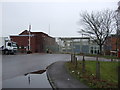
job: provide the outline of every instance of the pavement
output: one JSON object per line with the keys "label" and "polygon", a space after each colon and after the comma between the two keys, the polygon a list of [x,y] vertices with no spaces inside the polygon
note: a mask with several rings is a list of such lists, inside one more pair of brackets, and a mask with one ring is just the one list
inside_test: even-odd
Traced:
{"label": "pavement", "polygon": [[55,89],[59,89],[64,88],[75,89],[75,88],[80,90],[81,87],[81,89],[85,88],[89,88],[89,87],[85,85],[76,79],[71,76],[66,69],[64,65],[64,63],[67,61],[59,61],[57,62],[56,62],[50,65],[47,69],[47,76],[50,83],[54,90]]}

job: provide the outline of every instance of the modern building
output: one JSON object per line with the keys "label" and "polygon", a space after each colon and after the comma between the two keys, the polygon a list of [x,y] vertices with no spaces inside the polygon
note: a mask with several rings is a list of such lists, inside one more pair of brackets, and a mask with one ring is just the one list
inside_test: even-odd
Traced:
{"label": "modern building", "polygon": [[23,32],[18,35],[11,35],[10,38],[11,40],[17,43],[19,51],[21,52],[25,52],[29,50],[29,48],[31,52],[32,51],[34,53],[38,53],[36,52],[41,53],[46,52],[48,50],[52,52],[56,52],[57,50],[57,46],[58,48],[57,44],[55,40],[56,39],[52,37],[47,34],[46,34],[42,32],[29,32],[28,30],[24,30]]}
{"label": "modern building", "polygon": [[99,46],[96,44],[92,42],[92,39],[91,41],[89,37],[63,37],[65,38],[60,37],[59,39],[58,37],[59,50],[60,52],[65,53],[80,53],[91,54],[95,54],[99,53]]}

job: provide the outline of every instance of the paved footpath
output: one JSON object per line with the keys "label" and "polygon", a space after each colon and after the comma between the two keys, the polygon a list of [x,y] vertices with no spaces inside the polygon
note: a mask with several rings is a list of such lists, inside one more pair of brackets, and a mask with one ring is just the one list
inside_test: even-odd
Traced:
{"label": "paved footpath", "polygon": [[67,71],[64,65],[65,61],[59,61],[57,62],[56,62],[51,65],[47,68],[47,76],[50,83],[54,89],[67,88],[79,88],[77,89],[84,88],[90,88],[88,87],[76,79],[71,76]]}

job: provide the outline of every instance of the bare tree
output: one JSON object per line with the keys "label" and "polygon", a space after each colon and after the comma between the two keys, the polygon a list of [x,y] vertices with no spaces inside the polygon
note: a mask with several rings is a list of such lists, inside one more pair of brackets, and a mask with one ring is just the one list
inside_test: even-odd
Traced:
{"label": "bare tree", "polygon": [[105,10],[103,11],[99,11],[95,13],[93,12],[89,14],[88,12],[84,12],[80,14],[81,18],[80,20],[80,24],[82,24],[84,29],[82,29],[79,31],[77,32],[80,33],[81,33],[87,36],[88,36],[92,39],[98,44],[100,49],[100,53],[98,54],[102,54],[102,47],[105,41],[110,34],[115,28],[115,27],[114,23],[115,25],[113,18],[114,20],[114,12],[111,10]]}

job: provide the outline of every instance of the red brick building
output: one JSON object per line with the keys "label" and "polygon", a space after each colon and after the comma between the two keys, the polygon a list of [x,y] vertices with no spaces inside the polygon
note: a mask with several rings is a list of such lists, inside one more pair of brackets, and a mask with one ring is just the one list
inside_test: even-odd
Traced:
{"label": "red brick building", "polygon": [[119,51],[120,49],[120,37],[119,37],[115,35],[113,35],[109,36],[106,40],[104,45],[104,49],[106,54],[110,54],[111,51]]}
{"label": "red brick building", "polygon": [[[55,51],[57,47],[56,48],[57,44],[55,41],[55,38],[51,37],[46,34],[42,32],[30,32],[30,49],[33,53],[36,52],[36,53],[39,52],[39,53],[46,52],[46,49],[48,49],[52,51],[53,53]],[[18,35],[11,35],[10,38],[12,41],[17,42],[18,47],[20,52],[23,51],[21,52],[26,52],[28,50],[29,46],[29,31],[28,30],[24,30],[23,32]]]}

